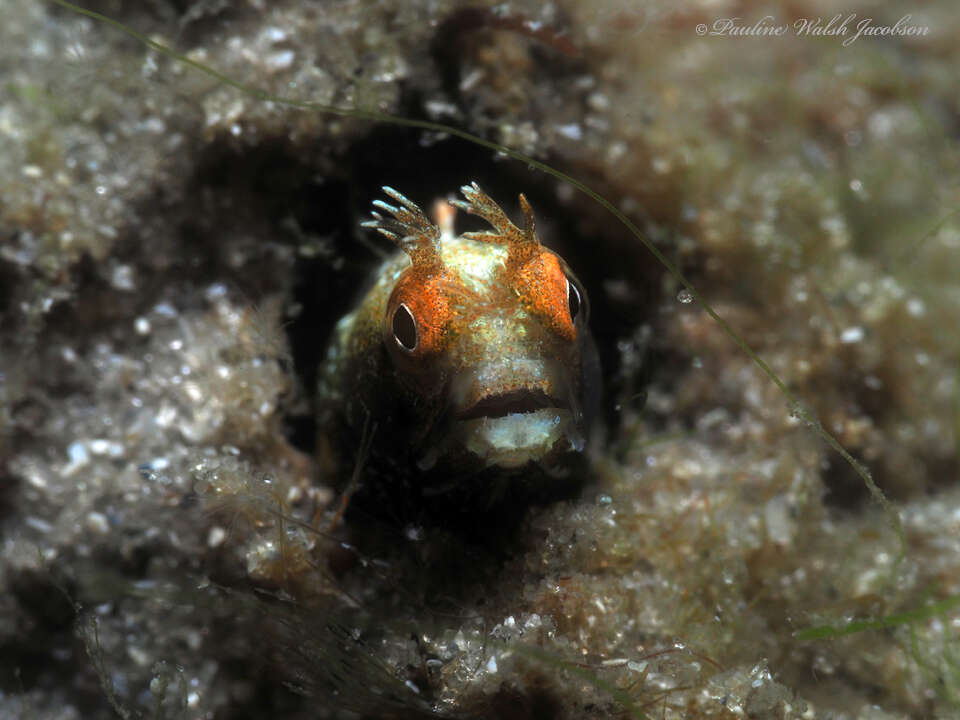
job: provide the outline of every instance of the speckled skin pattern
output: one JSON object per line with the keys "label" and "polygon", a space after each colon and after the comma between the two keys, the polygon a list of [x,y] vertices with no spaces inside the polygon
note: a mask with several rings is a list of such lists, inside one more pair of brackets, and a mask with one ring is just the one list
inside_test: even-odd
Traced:
{"label": "speckled skin pattern", "polygon": [[[356,308],[337,323],[319,378],[319,424],[328,447],[359,448],[362,435],[372,436],[367,464],[415,474],[441,470],[446,478],[493,468],[524,473],[539,470],[553,476],[564,475],[570,459],[583,451],[600,384],[596,352],[586,324],[588,311],[585,293],[562,258],[538,243],[531,207],[521,194],[520,203],[527,220],[522,230],[513,225],[502,210],[474,184],[461,188],[467,201],[451,203],[488,221],[495,230],[458,236],[433,224],[416,205],[389,187],[383,189],[398,205],[377,201],[373,220],[363,224],[383,233],[402,249],[375,270],[373,283]],[[341,462],[356,463],[353,454]]]}

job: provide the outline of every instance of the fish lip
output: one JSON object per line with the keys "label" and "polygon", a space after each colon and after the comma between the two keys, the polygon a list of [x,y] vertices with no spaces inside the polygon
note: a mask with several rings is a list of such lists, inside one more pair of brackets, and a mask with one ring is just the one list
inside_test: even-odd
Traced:
{"label": "fish lip", "polygon": [[509,415],[529,413],[548,408],[570,409],[567,404],[541,390],[535,389],[519,389],[501,393],[490,394],[480,399],[467,408],[456,413],[456,420],[463,421],[484,418],[492,419],[505,417]]}

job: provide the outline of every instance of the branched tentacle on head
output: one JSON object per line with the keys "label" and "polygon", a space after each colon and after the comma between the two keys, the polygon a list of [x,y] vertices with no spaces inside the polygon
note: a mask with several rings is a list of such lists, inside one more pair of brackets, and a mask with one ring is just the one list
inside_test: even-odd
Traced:
{"label": "branched tentacle on head", "polygon": [[[383,192],[396,202],[397,207],[381,200],[374,201],[373,206],[393,217],[387,217],[376,211],[372,211],[373,220],[363,221],[362,226],[375,229],[388,238],[409,255],[415,272],[422,275],[431,276],[443,273],[444,268],[440,250],[441,231],[423,212],[418,206],[393,188],[384,185]],[[519,194],[519,201],[524,217],[524,226],[521,230],[512,222],[501,207],[474,182],[461,188],[466,201],[452,200],[451,204],[470,214],[476,215],[487,221],[495,230],[491,231],[465,233],[463,237],[482,242],[506,245],[508,250],[506,268],[509,276],[516,277],[523,267],[540,252],[540,244],[536,235],[535,218],[532,208],[523,194]]]}
{"label": "branched tentacle on head", "polygon": [[418,206],[393,188],[385,186],[381,190],[398,203],[399,208],[380,200],[374,201],[373,206],[393,216],[388,218],[375,211],[371,213],[374,219],[363,222],[361,226],[375,229],[388,238],[410,256],[412,265],[416,272],[428,275],[438,274],[443,271],[443,263],[440,253],[439,243],[441,234],[439,228],[433,224]]}
{"label": "branched tentacle on head", "polygon": [[504,244],[508,246],[507,272],[513,274],[538,252],[539,242],[536,236],[533,210],[523,194],[518,197],[526,221],[522,230],[513,224],[499,205],[494,202],[475,182],[460,189],[467,201],[450,201],[457,207],[470,214],[476,215],[487,221],[496,231],[464,233],[464,237],[480,241]]}

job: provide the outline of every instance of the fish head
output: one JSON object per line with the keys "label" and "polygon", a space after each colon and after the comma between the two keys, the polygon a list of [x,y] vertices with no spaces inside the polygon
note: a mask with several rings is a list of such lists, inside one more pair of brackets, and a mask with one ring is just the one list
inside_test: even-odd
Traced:
{"label": "fish head", "polygon": [[584,450],[588,426],[584,410],[583,354],[589,340],[587,295],[563,259],[539,243],[532,231],[532,212],[521,195],[521,204],[529,219],[523,232],[512,225],[474,185],[463,189],[470,202],[465,209],[497,220],[495,233],[472,233],[433,241],[418,257],[411,253],[411,265],[400,275],[386,303],[382,326],[382,339],[397,378],[423,410],[424,430],[417,452],[419,468],[427,470],[442,460],[481,467],[519,468],[532,463],[548,469],[561,465],[565,456]]}

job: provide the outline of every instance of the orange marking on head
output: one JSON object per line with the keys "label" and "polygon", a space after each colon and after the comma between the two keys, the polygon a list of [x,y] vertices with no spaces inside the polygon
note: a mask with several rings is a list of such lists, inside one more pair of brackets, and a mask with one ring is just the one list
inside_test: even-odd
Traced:
{"label": "orange marking on head", "polygon": [[[388,319],[392,317],[401,303],[407,305],[415,320],[417,331],[417,347],[408,354],[415,357],[423,357],[441,352],[445,346],[449,321],[452,315],[448,295],[449,279],[445,273],[424,277],[414,266],[398,281],[387,308]],[[391,328],[389,320],[384,327]]]}
{"label": "orange marking on head", "polygon": [[572,342],[576,339],[576,330],[570,315],[568,299],[568,281],[559,261],[553,253],[541,249],[538,253],[516,270],[514,278],[516,290],[521,300],[531,313],[538,316],[555,332],[565,339]]}
{"label": "orange marking on head", "polygon": [[576,330],[570,315],[568,297],[568,281],[561,265],[555,255],[542,247],[536,235],[535,218],[532,208],[523,194],[518,197],[525,221],[523,230],[514,225],[499,206],[474,183],[461,189],[468,202],[453,201],[454,205],[483,218],[495,228],[497,232],[467,233],[463,236],[480,241],[507,244],[506,281],[514,287],[521,300],[532,313],[542,318],[551,329],[571,342],[576,339]]}

